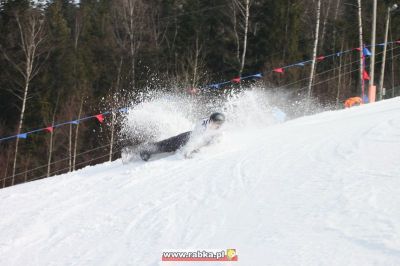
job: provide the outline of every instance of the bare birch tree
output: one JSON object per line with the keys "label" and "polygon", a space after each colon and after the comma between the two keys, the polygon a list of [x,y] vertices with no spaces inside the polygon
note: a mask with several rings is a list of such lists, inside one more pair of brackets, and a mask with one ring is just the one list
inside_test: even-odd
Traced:
{"label": "bare birch tree", "polygon": [[329,17],[331,5],[331,0],[327,0],[327,4],[326,11],[323,21],[322,26],[321,43],[320,46],[323,50],[324,45],[326,32],[327,28],[327,22]]}
{"label": "bare birch tree", "polygon": [[[340,99],[340,91],[342,84],[342,56],[339,57],[338,75],[337,87],[336,100],[336,108],[339,109]],[[344,48],[344,38],[342,41],[340,52],[342,52]]]}
{"label": "bare birch tree", "polygon": [[148,7],[144,1],[145,0],[115,0],[113,9],[114,31],[117,38],[116,39],[118,43],[123,49],[129,53],[131,62],[130,63],[131,86],[135,87],[135,76],[138,51],[142,44],[143,35],[147,25],[146,20],[147,19],[146,15]]}
{"label": "bare birch tree", "polygon": [[[341,0],[337,0],[335,10],[334,17],[334,21],[336,24],[338,17],[340,8]],[[333,35],[334,49],[336,49],[337,30],[337,27],[334,27],[333,31]]]}
{"label": "bare birch tree", "polygon": [[360,48],[359,55],[359,60],[360,58],[359,64],[360,82],[361,90],[361,94],[364,95],[364,79],[363,74],[364,70],[364,66],[363,45],[363,39],[362,20],[362,13],[361,0],[357,0],[358,2],[358,9],[359,35],[359,50]]}
{"label": "bare birch tree", "polygon": [[76,161],[78,145],[79,128],[80,124],[79,121],[81,117],[83,108],[84,100],[85,100],[85,96],[82,96],[79,110],[77,122],[75,132],[74,148],[73,153],[73,157],[72,170],[75,171],[76,169]]}
{"label": "bare birch tree", "polygon": [[[74,28],[73,32],[74,50],[74,54],[75,58],[73,66],[73,67],[75,90],[78,91],[79,84],[78,83],[77,65],[78,55],[78,49],[79,39],[81,35],[83,23],[82,16],[83,15],[79,12],[75,14]],[[71,172],[75,167],[75,162],[74,155],[72,154],[76,154],[77,141],[77,137],[75,137],[74,151],[72,147],[73,140],[72,142],[73,134],[73,124],[69,124],[69,143],[68,147],[69,157],[69,172]],[[77,126],[76,132],[78,132],[79,128]],[[83,94],[80,96],[83,97]]]}
{"label": "bare birch tree", "polygon": [[109,161],[112,161],[113,155],[114,138],[115,133],[116,117],[116,108],[118,107],[121,88],[120,87],[121,73],[122,69],[123,61],[122,55],[121,55],[117,71],[117,78],[115,88],[113,92],[114,95],[111,95],[111,101],[112,107],[111,105],[112,110],[111,123],[110,147],[109,154]]}
{"label": "bare birch tree", "polygon": [[54,132],[55,118],[58,106],[60,94],[59,92],[58,94],[55,106],[53,111],[52,118],[51,126],[49,128],[50,132],[49,149],[48,163],[47,172],[47,177],[51,176],[50,175],[51,168],[51,164],[53,152]]}
{"label": "bare birch tree", "polygon": [[[232,20],[234,34],[235,38],[236,46],[236,57],[239,62],[240,68],[239,66],[239,71],[238,75],[241,76],[243,72],[245,64],[248,38],[249,24],[250,11],[251,1],[249,0],[232,0],[231,8],[233,13]],[[241,34],[243,36],[242,45],[240,42],[240,38]],[[241,31],[239,34],[239,28]]]}
{"label": "bare birch tree", "polygon": [[244,69],[246,55],[247,47],[248,30],[249,26],[250,5],[250,0],[245,0],[245,4],[244,9],[245,9],[244,22],[244,31],[243,48],[241,61],[241,65],[239,73],[239,76],[241,76]]}
{"label": "bare birch tree", "polygon": [[[46,35],[44,17],[41,10],[31,8],[21,12],[15,12],[15,18],[18,29],[19,40],[18,42],[22,53],[21,58],[14,54],[8,53],[3,49],[2,50],[5,58],[17,71],[23,79],[21,86],[14,94],[17,98],[21,100],[21,109],[20,116],[17,128],[17,135],[20,135],[24,121],[27,100],[32,79],[37,75],[40,69],[40,61],[39,59],[46,51],[44,43]],[[19,143],[19,138],[16,139],[12,175],[12,185],[14,185],[15,181]]]}
{"label": "bare birch tree", "polygon": [[315,69],[316,62],[316,58],[318,45],[319,34],[320,16],[321,4],[321,0],[318,0],[317,7],[317,17],[315,29],[315,38],[314,42],[312,62],[309,80],[308,89],[308,98],[310,101],[312,94],[312,87]]}
{"label": "bare birch tree", "polygon": [[236,0],[233,0],[231,5],[230,5],[233,15],[231,16],[232,18],[233,30],[236,47],[235,54],[237,62],[241,63],[240,62],[240,41],[237,24],[238,24],[237,19],[237,14],[238,10],[237,9],[237,5]]}
{"label": "bare birch tree", "polygon": [[192,89],[198,87],[200,80],[205,77],[206,73],[206,66],[204,54],[202,52],[203,46],[200,42],[199,34],[197,32],[196,35],[194,46],[189,52],[187,57],[183,60],[182,65],[183,78],[184,83]]}

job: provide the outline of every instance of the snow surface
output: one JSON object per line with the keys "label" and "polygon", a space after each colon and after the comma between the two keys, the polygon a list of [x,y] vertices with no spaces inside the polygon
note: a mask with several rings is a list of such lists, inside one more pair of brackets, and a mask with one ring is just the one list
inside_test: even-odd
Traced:
{"label": "snow surface", "polygon": [[[236,248],[239,262],[225,262],[220,265],[400,265],[400,100],[394,99],[345,110],[326,112],[276,125],[227,131],[220,143],[203,149],[192,159],[184,159],[178,154],[147,162],[135,161],[124,165],[120,160],[84,169],[71,173],[0,190],[0,265],[192,265],[186,262],[173,264],[161,262],[162,251],[174,249],[217,249]],[[196,263],[193,265],[216,265],[216,263]]]}

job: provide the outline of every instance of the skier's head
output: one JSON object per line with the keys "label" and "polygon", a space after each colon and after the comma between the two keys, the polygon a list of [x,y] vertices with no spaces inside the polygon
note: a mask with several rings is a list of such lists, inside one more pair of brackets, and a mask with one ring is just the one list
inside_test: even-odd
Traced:
{"label": "skier's head", "polygon": [[217,112],[216,112],[212,114],[211,115],[209,119],[211,125],[214,129],[218,129],[225,121],[225,117],[224,114]]}

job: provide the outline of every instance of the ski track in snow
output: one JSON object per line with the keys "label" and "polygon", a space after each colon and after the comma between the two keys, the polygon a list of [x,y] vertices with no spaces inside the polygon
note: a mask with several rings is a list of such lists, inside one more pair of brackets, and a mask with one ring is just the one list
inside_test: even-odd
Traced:
{"label": "ski track in snow", "polygon": [[[136,161],[123,165],[121,160],[79,170],[75,172],[0,190],[0,265],[178,265],[159,261],[163,250],[178,249],[217,249],[236,248],[240,261],[220,265],[400,265],[400,106],[399,97],[391,100],[345,110],[323,113],[290,121],[282,124],[256,129],[250,128],[226,133],[220,144],[204,148],[191,159],[183,159],[180,153],[147,162]],[[204,265],[187,263],[181,265]]]}

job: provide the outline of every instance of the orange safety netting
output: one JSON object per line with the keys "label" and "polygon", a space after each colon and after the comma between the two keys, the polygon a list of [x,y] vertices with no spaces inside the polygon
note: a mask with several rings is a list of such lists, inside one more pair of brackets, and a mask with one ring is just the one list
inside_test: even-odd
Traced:
{"label": "orange safety netting", "polygon": [[352,98],[348,98],[344,103],[345,107],[348,108],[349,108],[355,105],[359,105],[363,104],[363,100],[359,97],[350,97]]}

